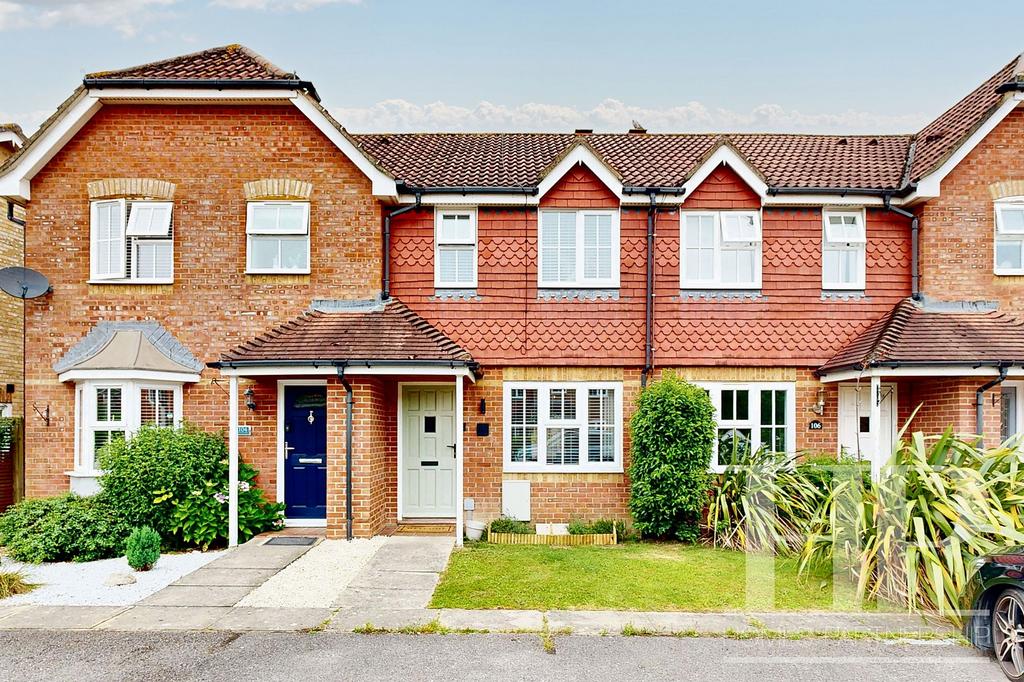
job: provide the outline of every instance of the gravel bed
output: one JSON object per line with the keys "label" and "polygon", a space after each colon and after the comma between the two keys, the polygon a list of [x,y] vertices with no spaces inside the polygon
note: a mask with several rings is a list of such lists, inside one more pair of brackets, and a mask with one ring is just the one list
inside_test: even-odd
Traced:
{"label": "gravel bed", "polygon": [[321,608],[331,607],[360,570],[386,541],[385,537],[378,536],[369,539],[339,540],[323,540],[280,572],[273,576],[239,602],[237,606],[264,607]]}
{"label": "gravel bed", "polygon": [[[23,564],[4,558],[0,560],[0,570],[7,571],[21,570],[30,582],[40,585],[32,591],[0,601],[0,605],[31,604],[68,606],[87,605],[132,605],[219,557],[223,551],[193,552],[162,555],[154,568],[147,572],[136,572],[129,567],[125,557],[81,563],[68,562],[36,564]],[[122,586],[105,586],[105,581],[114,573],[130,574],[136,578],[136,583]]]}

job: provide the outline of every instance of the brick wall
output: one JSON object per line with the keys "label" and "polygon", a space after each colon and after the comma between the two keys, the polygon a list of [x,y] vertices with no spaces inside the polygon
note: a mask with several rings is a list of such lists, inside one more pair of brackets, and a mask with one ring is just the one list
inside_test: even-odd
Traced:
{"label": "brick wall", "polygon": [[[23,308],[20,300],[0,292],[0,403],[11,403],[13,416],[21,416],[23,407],[23,334]],[[0,268],[14,266],[23,265],[23,231],[21,226],[8,219],[8,201],[0,197]],[[13,151],[6,145],[0,145],[0,162],[4,161]],[[15,389],[13,393],[8,393],[7,384],[13,384]],[[16,215],[22,215],[21,208],[16,208]]]}
{"label": "brick wall", "polygon": [[[301,113],[289,106],[235,106],[105,105],[33,180],[33,198],[28,207],[27,265],[40,271],[53,282],[54,293],[28,303],[28,403],[51,408],[51,425],[47,427],[33,414],[27,421],[27,494],[33,497],[67,490],[73,455],[73,387],[59,384],[51,366],[99,320],[156,319],[204,362],[215,360],[220,352],[302,312],[313,298],[371,298],[380,289],[380,207],[370,194],[370,182]],[[152,178],[175,183],[175,281],[173,285],[89,285],[89,182],[114,177]],[[245,276],[245,183],[266,178],[289,178],[311,183],[311,274],[307,276]],[[199,385],[184,387],[185,418],[207,428],[227,427],[226,382],[211,384],[217,373],[207,369]],[[273,454],[272,426],[275,385],[260,383],[260,415],[241,408],[242,418],[254,421],[254,436],[240,439],[244,455],[269,464]],[[263,465],[264,478],[269,484],[272,467]]]}
{"label": "brick wall", "polygon": [[[901,413],[918,410],[910,424],[909,432],[921,431],[927,434],[941,433],[950,427],[957,436],[977,436],[976,403],[976,390],[991,378],[944,377],[923,379],[912,382],[906,382],[900,386]],[[988,390],[983,396],[984,443],[990,447],[1000,443],[1000,397],[999,388]]]}

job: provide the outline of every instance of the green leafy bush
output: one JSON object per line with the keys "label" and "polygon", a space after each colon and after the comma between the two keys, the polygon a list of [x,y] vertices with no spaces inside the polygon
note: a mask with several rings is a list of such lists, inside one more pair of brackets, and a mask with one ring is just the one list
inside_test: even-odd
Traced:
{"label": "green leafy bush", "polygon": [[109,503],[130,527],[149,526],[166,539],[172,537],[174,525],[174,506],[154,504],[155,497],[168,495],[172,498],[181,499],[190,491],[199,488],[217,476],[227,455],[227,448],[222,434],[211,434],[194,427],[188,426],[179,429],[143,427],[129,440],[115,440],[99,452],[100,467],[106,471],[100,480],[103,492]]}
{"label": "green leafy bush", "polygon": [[706,392],[669,374],[664,378],[647,386],[637,399],[637,407],[630,421],[632,450],[630,508],[636,528],[645,536],[661,538],[673,536],[685,541],[695,541],[700,516],[707,504],[710,483],[709,468],[716,428],[713,407]]}
{"label": "green leafy bush", "polygon": [[529,534],[535,534],[536,530],[532,525],[526,522],[504,516],[492,521],[489,527],[489,532],[494,533]]}
{"label": "green leafy bush", "polygon": [[143,526],[134,530],[126,540],[126,558],[129,566],[138,571],[148,571],[155,565],[160,556],[161,539],[158,533],[148,526]]}
{"label": "green leafy bush", "polygon": [[838,459],[833,455],[823,453],[806,457],[801,460],[796,468],[807,480],[813,483],[823,490],[828,490],[832,488],[834,479],[845,480],[852,476],[858,476],[866,482],[870,479],[870,461],[857,461],[846,458]]}
{"label": "green leafy bush", "polygon": [[6,548],[8,556],[18,561],[36,563],[47,561],[88,561],[121,555],[130,528],[103,495],[92,497],[80,497],[73,494],[66,494],[61,496],[23,500],[0,515],[0,544]]}
{"label": "green leafy bush", "polygon": [[[228,481],[229,470],[227,461],[220,461],[211,478],[180,495],[167,491],[159,491],[155,500],[157,506],[167,511],[170,521],[169,531],[181,544],[206,548],[227,541],[229,526]],[[239,541],[244,542],[259,533],[279,528],[283,523],[284,504],[267,502],[262,490],[253,484],[259,472],[247,463],[239,462],[238,503]]]}
{"label": "green leafy bush", "polygon": [[625,524],[621,521],[616,521],[609,519],[599,519],[589,524],[580,520],[573,520],[568,525],[568,534],[573,535],[596,534],[612,534],[616,529],[619,524]]}

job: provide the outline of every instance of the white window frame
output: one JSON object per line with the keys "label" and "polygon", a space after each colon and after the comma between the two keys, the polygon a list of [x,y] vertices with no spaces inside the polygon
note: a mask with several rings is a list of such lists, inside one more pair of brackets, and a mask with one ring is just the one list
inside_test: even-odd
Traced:
{"label": "white window frame", "polygon": [[[478,212],[476,208],[454,208],[436,207],[435,212],[434,243],[434,284],[436,288],[455,289],[472,289],[478,286],[479,235],[478,228]],[[445,281],[442,277],[440,265],[440,255],[442,250],[449,247],[465,247],[472,246],[472,278],[470,282],[450,281]],[[468,215],[473,234],[473,241],[449,241],[441,243],[440,232],[442,216],[446,214]]]}
{"label": "white window frame", "polygon": [[[247,203],[246,216],[246,274],[311,274],[311,246],[310,201],[251,201]],[[306,266],[302,268],[253,268],[252,263],[252,247],[253,237],[260,238],[275,238],[280,240],[297,241],[301,237],[305,237],[306,253]],[[304,210],[305,227],[303,231],[259,230],[253,226],[253,215],[256,207],[269,205],[283,206],[288,205],[301,206]]]}
{"label": "white window frame", "polygon": [[[1024,197],[1019,196],[999,199],[994,203],[995,221],[995,228],[993,240],[993,271],[995,275],[1006,276],[1024,275],[1024,232],[1016,232],[1004,231],[1004,223],[1002,215],[1003,210],[1010,208],[1024,211]],[[1003,268],[998,265],[998,242],[1015,243],[1021,252],[1022,267],[1018,269],[1012,268]]]}
{"label": "white window frame", "polygon": [[[718,460],[718,429],[734,428],[739,429],[749,428],[751,432],[751,452],[755,452],[761,447],[760,430],[762,424],[760,412],[760,390],[782,390],[787,392],[786,419],[785,429],[786,433],[787,453],[791,454],[796,452],[795,440],[796,436],[796,382],[714,382],[696,381],[692,383],[707,391],[715,410],[716,428],[710,470],[717,473],[724,472],[727,467]],[[721,418],[721,396],[723,390],[749,390],[748,419],[724,421]]]}
{"label": "white window frame", "polygon": [[[509,381],[503,383],[503,454],[504,472],[541,473],[621,473],[623,469],[623,382],[539,382]],[[587,458],[589,416],[588,418],[589,389],[609,389],[613,391],[614,405],[615,448],[613,462],[589,462]],[[511,433],[512,409],[511,393],[513,389],[536,389],[538,413],[537,430],[537,462],[512,462],[512,437]],[[576,427],[580,428],[580,463],[575,465],[557,464],[547,465],[547,443],[546,430],[550,428]],[[576,389],[576,420],[550,420],[550,389]]]}
{"label": "white window frame", "polygon": [[[867,230],[865,209],[849,210],[831,210],[827,209],[822,211],[822,248],[821,257],[822,279],[822,289],[828,291],[852,290],[861,291],[866,289]],[[826,270],[825,257],[827,250],[842,253],[859,252],[860,256],[855,281],[848,283],[829,281]],[[844,242],[831,242],[828,238],[828,222],[830,216],[845,217],[853,217],[857,219],[863,238]]]}
{"label": "white window frame", "polygon": [[[751,290],[761,289],[762,285],[762,276],[763,244],[764,238],[762,214],[761,210],[680,210],[679,242],[679,281],[681,289]],[[723,239],[722,220],[723,215],[742,215],[754,217],[760,239],[750,242],[735,242],[747,245],[742,250],[750,250],[750,244],[754,244],[754,276],[751,282],[733,283],[722,282],[722,255],[724,251],[739,249]],[[687,277],[685,265],[686,255],[686,243],[687,217],[702,217],[711,216],[714,220],[714,249],[713,276],[708,279],[694,279]]]}
{"label": "white window frame", "polygon": [[[621,254],[620,231],[620,211],[615,209],[540,209],[537,216],[537,280],[539,288],[567,289],[616,288],[620,287]],[[544,264],[542,243],[543,217],[547,213],[575,214],[575,279],[571,281],[547,281],[543,280]],[[584,278],[585,255],[584,240],[585,217],[591,215],[611,217],[611,251],[610,278]]]}
{"label": "white window frame", "polygon": [[[174,257],[173,202],[141,200],[129,200],[122,198],[90,201],[90,283],[115,284],[170,284],[174,282]],[[99,207],[110,204],[119,204],[121,218],[119,246],[118,250],[121,255],[119,270],[107,273],[97,272],[98,258],[97,224]],[[142,241],[167,244],[170,248],[171,273],[169,277],[145,278],[137,276],[138,268],[138,245]],[[133,215],[136,206],[164,206],[169,207],[166,238],[158,235],[129,234],[132,216],[127,215],[130,203]],[[131,270],[126,267],[130,248]]]}
{"label": "white window frame", "polygon": [[[174,394],[174,427],[180,426],[183,421],[182,411],[183,405],[182,384],[177,382],[122,380],[114,378],[109,380],[83,380],[76,383],[75,396],[75,456],[73,473],[80,476],[97,476],[101,474],[96,465],[93,434],[97,431],[124,431],[126,439],[130,439],[141,427],[141,409],[142,389],[172,390]],[[117,422],[99,422],[96,418],[96,389],[119,388],[122,393],[122,407],[121,420]]]}

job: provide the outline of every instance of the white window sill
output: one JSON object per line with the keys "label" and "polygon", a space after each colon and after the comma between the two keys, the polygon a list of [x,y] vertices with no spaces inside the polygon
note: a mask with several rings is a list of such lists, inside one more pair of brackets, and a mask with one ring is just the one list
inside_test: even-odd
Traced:
{"label": "white window sill", "polygon": [[472,283],[458,282],[459,283],[447,282],[449,283],[441,282],[435,282],[434,286],[436,289],[455,290],[472,290],[477,288],[477,282],[473,281]]}
{"label": "white window sill", "polygon": [[89,279],[87,284],[100,285],[105,285],[109,284],[114,285],[162,285],[175,283],[173,279]]}
{"label": "white window sill", "polygon": [[566,465],[520,464],[505,462],[503,469],[503,473],[536,473],[540,474],[549,473],[605,474],[609,473],[620,474],[624,472],[621,463],[616,463],[597,466],[595,465],[577,466]]}
{"label": "white window sill", "polygon": [[1020,270],[1014,270],[998,269],[998,268],[994,270],[994,275],[999,276],[1024,276],[1024,269]]}
{"label": "white window sill", "polygon": [[849,284],[828,284],[826,283],[822,285],[822,290],[828,292],[838,291],[851,292],[863,292],[867,289],[865,283]]}
{"label": "white window sill", "polygon": [[301,270],[246,270],[245,275],[307,275],[311,274],[311,269],[303,269]]}
{"label": "white window sill", "polygon": [[690,290],[709,291],[757,291],[762,289],[762,282],[753,282],[755,283],[733,284],[705,283],[704,284],[694,283],[684,283],[680,285],[680,289],[684,291]]}
{"label": "white window sill", "polygon": [[545,289],[568,290],[579,289],[583,290],[600,289],[607,289],[612,290],[621,288],[619,283],[590,283],[584,282],[582,283],[538,283],[538,289]]}
{"label": "white window sill", "polygon": [[96,478],[102,476],[105,472],[101,470],[91,469],[93,470],[77,469],[76,470],[66,471],[64,475],[74,478]]}

